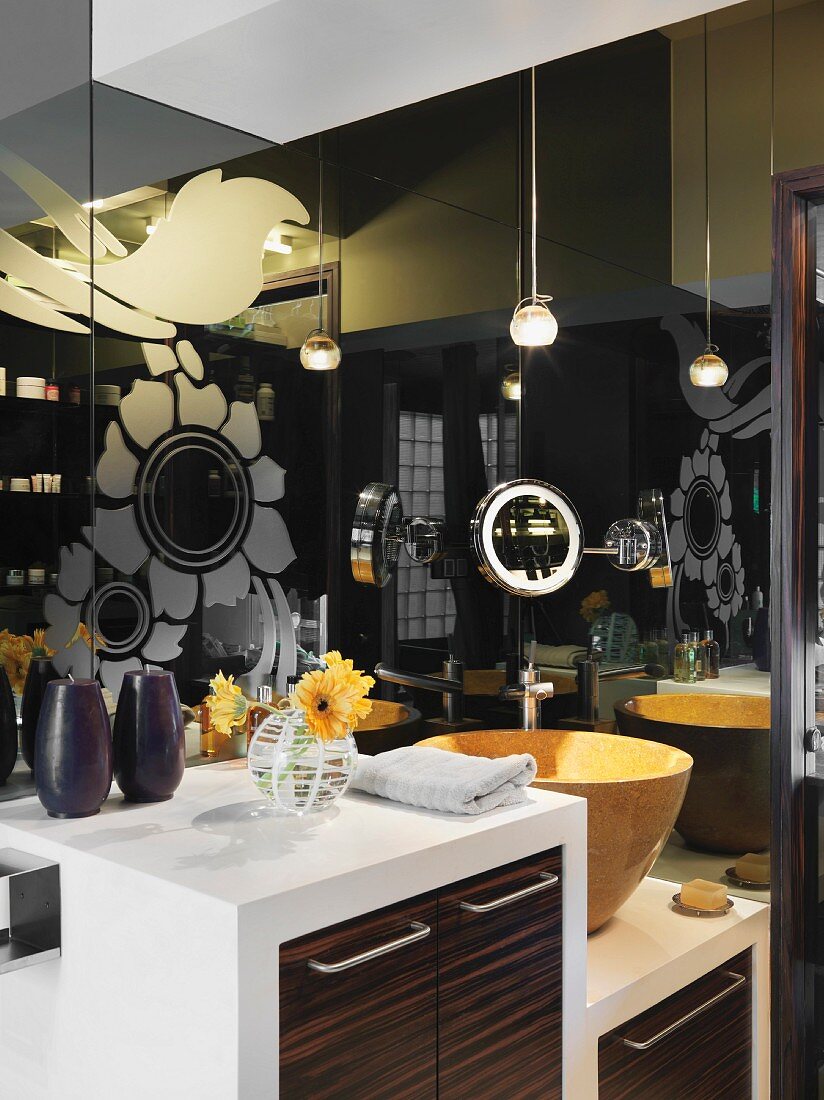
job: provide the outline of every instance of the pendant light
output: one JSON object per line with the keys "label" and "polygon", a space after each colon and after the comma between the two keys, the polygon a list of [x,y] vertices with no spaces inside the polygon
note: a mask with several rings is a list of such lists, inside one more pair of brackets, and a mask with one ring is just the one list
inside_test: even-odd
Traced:
{"label": "pendant light", "polygon": [[536,110],[535,67],[531,68],[531,174],[532,194],[531,217],[531,263],[532,295],[517,304],[510,326],[511,337],[516,345],[527,347],[547,346],[553,344],[558,332],[558,323],[545,303],[552,301],[552,296],[537,294],[537,197],[536,174]]}
{"label": "pendant light", "polygon": [[322,147],[319,147],[319,201],[318,224],[318,326],[309,332],[300,350],[300,360],[304,368],[311,371],[327,371],[337,369],[341,360],[341,350],[333,338],[323,327],[323,163]]}
{"label": "pendant light", "polygon": [[500,391],[504,399],[511,401],[520,401],[522,396],[521,379],[520,373],[517,369],[511,368],[507,372],[501,382]]}
{"label": "pendant light", "polygon": [[710,266],[710,207],[709,174],[708,83],[707,18],[705,14],[704,21],[704,136],[705,171],[705,215],[706,237],[705,272],[706,321],[706,346],[704,352],[693,361],[689,369],[690,380],[693,386],[707,388],[724,386],[729,374],[727,365],[717,353],[719,348],[711,342],[711,289]]}

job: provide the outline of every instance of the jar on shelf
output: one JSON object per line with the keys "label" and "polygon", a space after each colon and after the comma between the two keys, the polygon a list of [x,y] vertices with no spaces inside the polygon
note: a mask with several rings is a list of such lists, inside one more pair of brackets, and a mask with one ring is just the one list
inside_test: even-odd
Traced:
{"label": "jar on shelf", "polygon": [[264,422],[270,422],[274,420],[275,394],[272,384],[265,382],[258,387],[256,398],[256,408],[259,421]]}

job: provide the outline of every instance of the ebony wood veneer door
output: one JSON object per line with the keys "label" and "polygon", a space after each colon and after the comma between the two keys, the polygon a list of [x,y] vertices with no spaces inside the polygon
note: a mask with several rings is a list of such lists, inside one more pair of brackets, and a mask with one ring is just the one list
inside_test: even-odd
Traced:
{"label": "ebony wood veneer door", "polygon": [[[599,1100],[752,1100],[752,1018],[751,953],[747,951],[599,1040]],[[716,1003],[645,1050],[632,1049],[623,1040],[645,1043],[717,995],[721,998]],[[746,983],[735,988],[735,978],[731,974],[746,977]]]}
{"label": "ebony wood veneer door", "polygon": [[[280,953],[280,1100],[435,1100],[437,1092],[437,897],[433,892],[283,944]],[[310,959],[332,964],[408,935],[413,921],[432,929],[428,937],[337,973],[318,973],[307,966]]]}
{"label": "ebony wood veneer door", "polygon": [[[562,900],[560,851],[555,850],[455,884],[440,891],[439,916],[439,1100],[539,1100],[561,1098],[562,1072],[561,994],[562,990]],[[545,881],[551,885],[490,911],[477,913],[461,909],[461,902],[487,903]],[[543,872],[559,877],[556,884],[540,877]]]}

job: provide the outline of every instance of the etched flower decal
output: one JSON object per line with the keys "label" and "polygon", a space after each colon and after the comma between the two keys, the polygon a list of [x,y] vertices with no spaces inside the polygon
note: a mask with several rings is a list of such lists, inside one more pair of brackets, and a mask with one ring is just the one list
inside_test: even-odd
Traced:
{"label": "etched flower decal", "polygon": [[[96,675],[116,696],[126,670],[172,661],[181,654],[181,642],[197,606],[233,605],[249,593],[253,575],[269,578],[283,571],[296,557],[284,520],[273,505],[285,495],[285,471],[269,457],[261,456],[260,426],[253,403],[226,400],[217,383],[200,384],[204,374],[202,359],[187,339],[175,345],[142,344],[152,381],[138,378],[120,404],[119,417],[109,423],[96,472],[98,494],[109,501],[95,507],[94,528],[83,528],[84,540],[62,548],[57,593],[46,597],[47,643],[58,652],[54,662],[60,674]],[[72,641],[81,622],[96,622],[99,643],[94,654],[82,640]],[[112,579],[94,588],[91,583],[96,557],[111,567]],[[199,506],[187,500],[187,479],[203,493],[208,480],[210,498]],[[114,633],[106,630],[107,620],[118,624]]]}
{"label": "etched flower decal", "polygon": [[731,525],[732,507],[729,485],[723,460],[717,452],[718,436],[706,430],[702,433],[699,447],[692,456],[684,456],[681,463],[679,486],[671,496],[670,504],[673,521],[669,535],[673,566],[680,566],[687,579],[701,582],[705,588],[710,611],[725,624],[741,608],[744,588],[744,572],[741,562],[741,550]]}

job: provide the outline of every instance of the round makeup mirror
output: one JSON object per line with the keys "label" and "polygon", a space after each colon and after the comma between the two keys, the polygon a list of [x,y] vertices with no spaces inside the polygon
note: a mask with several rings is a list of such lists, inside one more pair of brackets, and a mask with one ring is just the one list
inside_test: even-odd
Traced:
{"label": "round makeup mirror", "polygon": [[403,512],[400,497],[396,489],[388,484],[373,482],[366,486],[359,496],[351,534],[350,547],[350,560],[354,579],[360,583],[382,588],[387,584],[396,567],[404,537]]}
{"label": "round makeup mirror", "polygon": [[584,547],[584,536],[580,519],[574,507],[562,492],[546,482],[522,479],[506,483],[493,489],[478,504],[472,523],[472,546],[480,571],[488,580],[512,594],[527,597],[543,596],[561,588],[573,578],[580,563]]}

